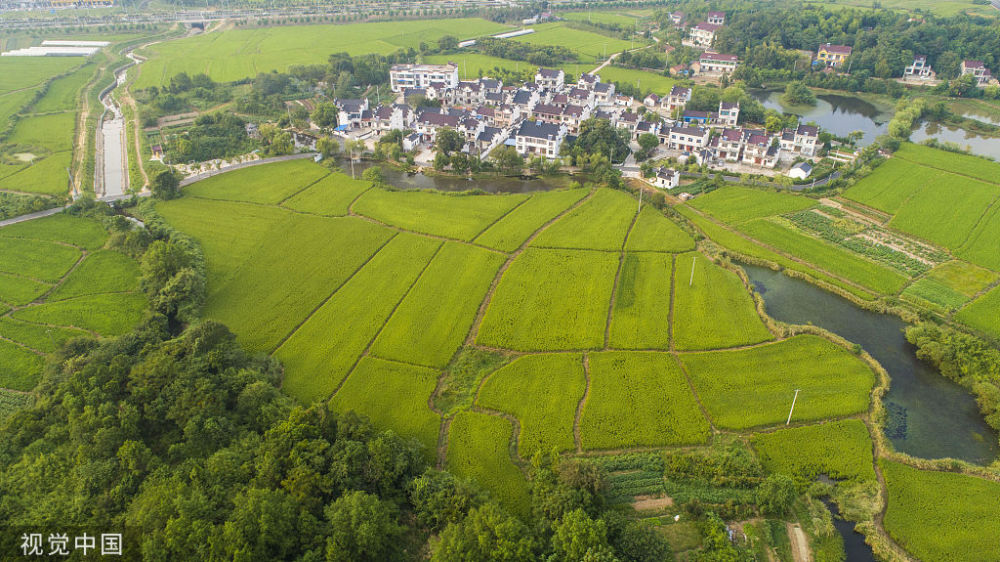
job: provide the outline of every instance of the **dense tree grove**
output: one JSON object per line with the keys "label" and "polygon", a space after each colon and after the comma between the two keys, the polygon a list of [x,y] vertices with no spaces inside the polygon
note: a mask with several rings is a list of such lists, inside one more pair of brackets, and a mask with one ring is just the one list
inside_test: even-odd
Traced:
{"label": "dense tree grove", "polygon": [[577,60],[577,54],[568,48],[560,46],[541,45],[496,38],[489,37],[477,40],[476,49],[487,55],[509,59],[526,61],[534,65],[547,66],[555,66],[561,63]]}
{"label": "dense tree grove", "polygon": [[199,116],[185,134],[176,136],[168,143],[167,154],[170,161],[175,162],[201,161],[234,156],[247,152],[250,148],[250,142],[245,129],[245,121],[235,114],[228,112],[219,112]]}

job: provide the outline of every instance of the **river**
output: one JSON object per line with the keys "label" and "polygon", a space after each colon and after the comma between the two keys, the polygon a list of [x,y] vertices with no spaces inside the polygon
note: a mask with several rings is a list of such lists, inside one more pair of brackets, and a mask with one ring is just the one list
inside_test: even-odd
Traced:
{"label": "river", "polygon": [[[434,189],[447,192],[465,191],[475,189],[490,193],[521,193],[537,191],[545,191],[559,188],[576,186],[583,181],[582,176],[578,178],[562,176],[544,177],[521,177],[489,176],[472,179],[420,173],[408,173],[389,166],[381,165],[386,182],[399,189],[408,190]],[[360,177],[363,170],[379,164],[371,161],[361,161],[354,164],[355,177]],[[339,164],[347,175],[351,174],[351,163],[346,159],[340,159]]]}
{"label": "river", "polygon": [[918,457],[931,459],[951,457],[982,465],[988,464],[1000,454],[996,432],[985,423],[972,396],[961,386],[945,378],[934,367],[916,358],[915,347],[905,340],[903,331],[907,325],[897,317],[868,311],[835,294],[825,291],[811,284],[762,267],[743,266],[758,293],[763,297],[768,315],[778,320],[793,324],[812,324],[826,329],[860,345],[885,368],[891,379],[890,389],[884,399],[888,415],[885,433],[897,450]]}
{"label": "river", "polygon": [[[892,108],[878,106],[859,97],[839,94],[821,94],[817,96],[817,105],[811,106],[787,105],[780,100],[783,92],[771,90],[751,90],[750,94],[767,108],[799,116],[805,122],[814,122],[823,129],[839,136],[846,136],[856,130],[864,133],[860,144],[868,145],[887,132],[888,122],[893,116]],[[912,132],[911,141],[920,142],[929,138],[956,143],[963,147],[968,147],[971,153],[1000,159],[1000,139],[981,135],[958,128],[948,127],[935,123],[923,122]]]}

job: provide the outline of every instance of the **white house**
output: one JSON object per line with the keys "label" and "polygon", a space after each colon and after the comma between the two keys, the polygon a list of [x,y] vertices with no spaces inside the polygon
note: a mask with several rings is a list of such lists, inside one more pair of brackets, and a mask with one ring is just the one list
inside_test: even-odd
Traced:
{"label": "white house", "polygon": [[680,181],[680,173],[675,170],[663,167],[657,169],[655,175],[651,178],[649,180],[653,185],[661,189],[672,189],[678,186]]}
{"label": "white house", "polygon": [[709,130],[703,128],[678,126],[670,128],[668,136],[668,149],[692,152],[699,151],[707,146],[709,138]]}
{"label": "white house", "polygon": [[931,66],[927,62],[927,57],[924,55],[916,55],[912,64],[906,67],[904,71],[904,77],[913,77],[923,79],[934,79],[934,73]]}
{"label": "white house", "polygon": [[705,52],[699,58],[699,72],[702,74],[716,75],[721,74],[732,74],[739,62],[737,56],[731,54],[709,53]]}
{"label": "white house", "polygon": [[445,65],[403,64],[393,65],[390,70],[390,83],[392,92],[399,92],[409,88],[424,88],[435,82],[440,82],[449,87],[456,87],[459,81],[457,64],[449,62]]}
{"label": "white house", "polygon": [[737,124],[740,111],[740,106],[739,102],[731,103],[730,102],[720,101],[718,114],[717,123],[729,127],[735,127]]}
{"label": "white house", "polygon": [[710,24],[720,25],[721,26],[725,24],[726,13],[719,11],[710,11],[707,16],[706,21]]}
{"label": "white house", "polygon": [[990,81],[991,77],[990,71],[981,61],[975,60],[963,60],[960,66],[961,75],[973,75],[976,79],[978,85],[985,85]]}
{"label": "white house", "polygon": [[788,173],[788,176],[794,179],[802,180],[807,178],[811,174],[813,167],[807,162],[799,162],[791,167]]}
{"label": "white house", "polygon": [[554,89],[561,88],[565,82],[565,72],[560,69],[555,70],[543,68],[540,67],[537,71],[535,77],[535,83],[543,88]]}
{"label": "white house", "polygon": [[680,86],[673,86],[667,97],[660,101],[671,114],[676,110],[683,110],[686,104],[692,98],[692,89]]}
{"label": "white house", "polygon": [[689,33],[690,40],[694,47],[710,48],[714,41],[716,32],[723,26],[720,25],[703,22],[692,27]]}
{"label": "white house", "polygon": [[522,121],[515,135],[515,148],[519,154],[527,156],[541,156],[552,159],[558,158],[561,144],[567,133],[566,126],[560,124]]}

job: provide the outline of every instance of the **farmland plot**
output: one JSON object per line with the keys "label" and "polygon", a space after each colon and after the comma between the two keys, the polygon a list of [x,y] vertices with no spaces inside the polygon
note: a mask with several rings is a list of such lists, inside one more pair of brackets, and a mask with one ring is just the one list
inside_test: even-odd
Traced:
{"label": "farmland plot", "polygon": [[1000,187],[946,172],[924,169],[926,185],[918,194],[905,202],[890,222],[890,226],[951,249],[958,249],[963,244],[986,210],[1000,195]]}
{"label": "farmland plot", "polygon": [[377,356],[434,367],[445,367],[467,335],[482,301],[504,259],[502,255],[473,246],[448,241],[416,282],[413,288],[393,314],[372,346],[372,353]]}
{"label": "farmland plot", "polygon": [[882,459],[880,465],[884,474],[888,490],[888,508],[885,516],[884,525],[889,535],[914,556],[922,560],[976,561],[993,559],[1000,550],[1000,483],[954,473],[927,471]]}
{"label": "farmland plot", "polygon": [[4,273],[0,273],[0,302],[5,302],[14,305],[23,305],[33,301],[51,288],[51,285],[28,278],[18,276]]}
{"label": "farmland plot", "polygon": [[711,263],[704,255],[697,253],[679,255],[676,260],[676,275],[674,291],[674,314],[673,333],[675,348],[683,350],[712,349],[753,344],[769,340],[773,337],[758,316],[749,292],[737,275]]}
{"label": "farmland plot", "polygon": [[800,390],[791,420],[799,422],[860,413],[868,408],[870,391],[874,384],[874,375],[866,364],[846,350],[818,336],[800,335],[784,341],[742,350],[684,354],[681,359],[687,368],[699,397],[717,426],[734,429],[743,429],[785,422],[796,389]]}
{"label": "farmland plot", "polygon": [[304,403],[328,397],[343,380],[360,356],[388,319],[395,306],[399,303],[440,247],[442,242],[411,234],[401,233],[395,237],[326,302],[311,315],[275,352],[275,356],[282,361],[285,371],[282,389]]}
{"label": "farmland plot", "polygon": [[54,282],[60,279],[80,258],[82,254],[78,249],[61,245],[56,243],[9,237],[0,237],[0,272],[14,274],[48,282]]}
{"label": "farmland plot", "polygon": [[955,253],[960,257],[982,266],[987,267],[995,271],[1000,271],[1000,254],[997,250],[1000,245],[1000,202],[994,202],[993,206],[988,210],[979,223],[969,236],[968,241]]}
{"label": "farmland plot", "polygon": [[0,340],[0,388],[4,388],[22,391],[31,391],[36,385],[44,363],[43,357],[25,348],[4,340]]}
{"label": "farmland plot", "polygon": [[94,250],[103,246],[107,238],[105,230],[97,221],[61,213],[41,220],[28,221],[4,227],[0,231],[0,238],[22,238],[61,242],[81,247],[90,250]]}
{"label": "farmland plot", "polygon": [[942,178],[940,174],[905,160],[893,158],[877,167],[871,174],[863,178],[845,192],[843,196],[879,210],[892,214],[897,212],[905,202],[922,189],[927,182],[928,177]]}
{"label": "farmland plot", "polygon": [[669,312],[673,255],[644,253],[634,254],[630,253],[625,255],[619,275],[609,334],[609,345],[616,349],[668,349],[670,341]]}
{"label": "farmland plot", "polygon": [[709,425],[700,411],[682,372],[671,355],[659,353],[615,352],[590,353],[590,389],[580,422],[581,439],[584,449],[611,449],[627,447],[675,445],[703,443],[708,439]]}
{"label": "farmland plot", "polygon": [[995,339],[1000,339],[1000,316],[997,312],[1000,308],[1000,286],[992,289],[963,308],[955,315],[956,319],[974,328],[982,331],[990,335]]}
{"label": "farmland plot", "polygon": [[508,214],[475,238],[476,243],[507,252],[513,252],[525,242],[529,237],[546,223],[587,195],[588,191],[583,189],[572,189],[538,193],[533,195],[522,205],[514,209]]}
{"label": "farmland plot", "polygon": [[727,223],[733,224],[770,216],[805,210],[817,206],[817,201],[806,197],[737,186],[726,186],[692,200],[691,205]]}
{"label": "farmland plot", "polygon": [[72,155],[71,151],[67,150],[40,157],[19,171],[0,180],[0,189],[51,195],[59,195],[66,194],[69,187],[66,168],[70,166]]}
{"label": "farmland plot", "polygon": [[113,293],[109,294],[86,295],[59,301],[48,302],[16,311],[12,315],[13,319],[45,324],[51,324],[84,329],[108,336],[114,336],[124,334],[141,320],[147,305],[146,297],[142,294],[128,293]]}
{"label": "farmland plot", "polygon": [[322,178],[330,172],[309,160],[292,160],[267,165],[240,169],[203,180],[185,188],[185,192],[193,196],[214,199],[269,204],[276,204],[296,194]]}
{"label": "farmland plot", "polygon": [[655,251],[660,252],[681,252],[690,251],[695,248],[694,240],[676,224],[654,208],[646,206],[641,211],[628,237],[625,248],[627,252]]}
{"label": "farmland plot", "polygon": [[539,351],[596,348],[603,345],[608,309],[619,259],[617,254],[576,250],[528,249],[513,262],[500,280],[480,327],[477,344],[524,351]]}
{"label": "farmland plot", "polygon": [[948,171],[959,171],[964,175],[970,176],[986,182],[1000,184],[1000,164],[979,157],[947,151],[912,143],[904,143],[894,156],[906,160],[921,166],[930,167]]}
{"label": "farmland plot", "polygon": [[418,232],[463,240],[471,240],[525,200],[528,196],[521,194],[491,195],[471,195],[436,193],[425,191],[388,191],[381,189],[373,189],[363,194],[354,205],[354,212],[394,226]]}
{"label": "farmland plot", "polygon": [[428,400],[435,387],[437,372],[433,370],[365,357],[351,374],[343,386],[330,402],[333,409],[341,412],[352,411],[368,416],[378,428],[391,430],[402,436],[416,438],[424,447],[423,452],[428,461],[434,458],[440,427],[440,417],[428,408]]}
{"label": "farmland plot", "polygon": [[139,279],[140,273],[138,264],[132,259],[118,252],[110,250],[102,250],[90,254],[66,279],[63,283],[48,296],[48,300],[61,300],[88,294],[132,292],[139,290]]}
{"label": "farmland plot", "polygon": [[523,458],[530,458],[537,451],[547,454],[555,448],[561,451],[571,450],[575,447],[573,429],[578,401],[583,398],[586,387],[582,358],[579,354],[525,355],[490,375],[484,384],[477,400],[478,405],[511,414],[519,420],[521,427],[518,446],[519,455]]}
{"label": "farmland plot", "polygon": [[353,179],[344,174],[335,172],[325,177],[284,201],[281,206],[294,210],[328,216],[340,216],[348,214],[350,203],[362,193],[371,187],[370,182]]}
{"label": "farmland plot", "polygon": [[623,192],[602,188],[597,191],[593,197],[563,217],[544,231],[531,244],[537,247],[606,250],[620,250],[632,220],[637,212],[637,201]]}
{"label": "farmland plot", "polygon": [[472,479],[482,484],[492,496],[517,513],[523,515],[528,513],[530,500],[524,476],[511,460],[508,447],[512,432],[511,423],[503,418],[468,411],[457,413],[450,425],[447,456],[447,469],[461,477]]}
{"label": "farmland plot", "polygon": [[611,54],[631,48],[635,45],[628,41],[610,37],[587,31],[570,28],[558,23],[534,25],[535,33],[514,38],[515,41],[540,45],[549,45],[565,47],[581,55],[581,60],[589,60],[593,61],[604,60]]}
{"label": "farmland plot", "polygon": [[860,420],[850,419],[821,424],[780,430],[770,433],[757,434],[751,437],[751,443],[756,450],[762,464],[766,470],[794,476],[806,482],[812,482],[822,473],[836,480],[875,481],[873,465],[873,446],[866,425]]}
{"label": "farmland plot", "polygon": [[46,353],[54,352],[62,343],[71,338],[88,335],[84,330],[52,326],[15,320],[9,317],[0,317],[0,336],[21,344],[35,350]]}

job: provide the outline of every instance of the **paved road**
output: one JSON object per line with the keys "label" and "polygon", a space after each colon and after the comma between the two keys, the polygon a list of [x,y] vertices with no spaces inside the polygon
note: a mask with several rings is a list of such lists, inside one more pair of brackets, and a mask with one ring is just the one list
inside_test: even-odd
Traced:
{"label": "paved road", "polygon": [[8,219],[0,220],[0,227],[3,227],[31,220],[50,216],[61,212],[67,207],[56,207],[54,208],[28,214],[22,215]]}

